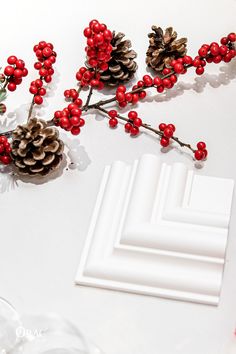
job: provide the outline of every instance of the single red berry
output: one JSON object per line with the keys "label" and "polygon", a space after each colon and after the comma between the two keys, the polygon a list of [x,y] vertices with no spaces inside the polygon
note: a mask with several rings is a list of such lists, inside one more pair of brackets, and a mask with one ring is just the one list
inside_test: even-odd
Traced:
{"label": "single red berry", "polygon": [[236,34],[234,33],[230,33],[227,38],[229,38],[227,39],[231,42],[235,42],[236,40]]}
{"label": "single red berry", "polygon": [[116,91],[116,92],[120,92],[125,93],[126,91],[126,87],[123,85],[119,85]]}
{"label": "single red berry", "polygon": [[169,139],[170,138],[168,138],[164,136],[163,136],[160,141],[161,146],[166,147],[168,146],[170,142]]}
{"label": "single red berry", "polygon": [[[43,81],[40,79],[36,79],[35,81],[35,85],[37,88],[41,88],[43,85]],[[32,83],[31,84],[32,86]]]}
{"label": "single red berry", "polygon": [[111,118],[113,118],[117,117],[118,113],[116,110],[110,110],[108,113]]}
{"label": "single red berry", "polygon": [[59,121],[60,126],[64,129],[68,127],[69,125],[70,127],[70,122],[68,118],[64,116],[65,117],[61,117]]}
{"label": "single red berry", "polygon": [[81,127],[85,125],[85,120],[82,118],[80,118],[79,123],[79,127]]}
{"label": "single red berry", "polygon": [[164,86],[162,85],[158,87],[157,86],[157,91],[158,93],[162,93],[164,90]]}
{"label": "single red berry", "polygon": [[138,88],[139,87],[143,87],[145,85],[144,82],[145,81],[139,80],[137,83]]}
{"label": "single red berry", "polygon": [[167,126],[164,130],[164,136],[168,138],[171,138],[173,135],[173,130],[171,129]]}
{"label": "single red berry", "polygon": [[11,66],[6,66],[4,70],[4,74],[7,76],[12,76],[14,73],[14,68]]}
{"label": "single red berry", "polygon": [[17,57],[15,56],[9,56],[7,60],[8,64],[13,65],[16,63],[17,59]]}
{"label": "single red berry", "polygon": [[125,94],[122,92],[116,92],[116,98],[118,102],[122,102],[125,101]]}
{"label": "single red berry", "polygon": [[91,28],[87,27],[86,29],[85,27],[83,34],[84,32],[84,36],[88,38],[91,37],[92,33],[92,32]]}
{"label": "single red berry", "polygon": [[79,135],[80,131],[80,127],[76,126],[73,126],[71,129],[71,133],[74,135]]}
{"label": "single red berry", "polygon": [[75,104],[79,107],[81,107],[83,103],[82,99],[78,97],[78,98],[74,100],[74,104]]}
{"label": "single red berry", "polygon": [[11,91],[15,91],[16,89],[16,84],[14,82],[10,82],[7,86],[8,90]]}
{"label": "single red berry", "polygon": [[219,49],[220,55],[224,56],[225,55],[226,55],[228,51],[228,47],[225,45],[221,45]]}
{"label": "single red berry", "polygon": [[[164,78],[163,81],[163,86],[168,89],[171,88],[171,80],[167,78]],[[178,65],[180,64],[175,64]],[[182,65],[181,63],[180,65]]]}
{"label": "single red berry", "polygon": [[156,76],[153,81],[154,85],[158,87],[158,86],[162,85],[162,79],[158,76]]}
{"label": "single red berry", "polygon": [[170,66],[174,67],[174,66],[177,62],[176,58],[175,60],[174,58],[172,61],[171,59]]}
{"label": "single red berry", "polygon": [[197,145],[198,150],[203,150],[207,147],[206,146],[205,142],[198,142]]}
{"label": "single red berry", "polygon": [[38,62],[37,61],[34,65],[34,67],[36,70],[40,70],[42,67],[42,63]]}
{"label": "single red berry", "polygon": [[16,64],[15,62],[16,68],[23,70],[25,66],[25,62],[23,60],[19,59],[17,59]]}
{"label": "single red berry", "polygon": [[48,75],[48,71],[44,68],[42,67],[39,71],[39,75],[43,77],[47,76]]}
{"label": "single red berry", "polygon": [[5,145],[8,141],[6,136],[2,135],[0,135],[0,144],[1,144]]}
{"label": "single red berry", "polygon": [[196,150],[194,154],[196,160],[202,160],[204,158],[204,154],[202,150]]}
{"label": "single red berry", "polygon": [[132,104],[136,104],[139,100],[139,94],[137,93],[133,93],[132,96]]}
{"label": "single red berry", "polygon": [[146,92],[145,91],[141,91],[140,93],[139,91],[139,97],[140,99],[144,99],[146,96]]}
{"label": "single red berry", "polygon": [[118,123],[118,122],[117,118],[113,118],[109,119],[109,126],[112,128],[116,127]]}
{"label": "single red berry", "polygon": [[170,68],[164,68],[162,72],[163,75],[167,75],[170,74],[171,70]]}
{"label": "single red berry", "polygon": [[166,124],[164,123],[160,123],[159,126],[160,131],[164,131],[165,127],[166,129]]}
{"label": "single red berry", "polygon": [[76,116],[80,118],[80,117],[82,113],[82,111],[78,108],[73,108],[71,111],[71,115],[74,116]]}
{"label": "single red berry", "polygon": [[41,96],[37,95],[35,96],[34,97],[34,102],[39,105],[43,103],[43,98]]}
{"label": "single red berry", "polygon": [[50,83],[52,80],[52,79],[51,75],[48,75],[44,77],[44,79],[46,83]]}
{"label": "single red berry", "polygon": [[133,123],[136,127],[140,127],[142,124],[142,120],[138,117],[133,120]]}
{"label": "single red berry", "polygon": [[50,47],[46,46],[43,50],[42,52],[44,57],[50,57],[52,54],[52,49]]}
{"label": "single red berry", "polygon": [[70,122],[72,126],[79,126],[80,118],[77,116],[73,116],[70,118]]}
{"label": "single red berry", "polygon": [[192,59],[190,56],[185,55],[183,58],[184,64],[189,65],[191,65],[193,60]]}
{"label": "single red berry", "polygon": [[43,87],[38,90],[38,94],[41,96],[44,96],[46,93],[46,89]]}
{"label": "single red berry", "polygon": [[132,129],[132,124],[128,122],[124,125],[125,131],[125,132],[130,133],[131,127]]}
{"label": "single red berry", "polygon": [[21,69],[15,69],[14,72],[14,76],[17,78],[21,78],[23,74],[23,73]]}
{"label": "single red berry", "polygon": [[119,106],[122,108],[126,107],[127,106],[127,102],[125,101],[121,101],[123,102],[119,102]]}
{"label": "single red berry", "polygon": [[62,112],[58,110],[58,112],[57,110],[54,114],[54,117],[58,119],[62,117]]}
{"label": "single red berry", "polygon": [[70,90],[65,90],[64,92],[64,96],[67,98],[70,98]]}
{"label": "single red berry", "polygon": [[205,149],[201,151],[205,154],[204,155],[203,159],[206,159],[208,154],[208,152],[206,149]]}
{"label": "single red berry", "polygon": [[213,58],[213,62],[217,64],[221,62],[222,58],[222,56],[221,55],[217,55]]}
{"label": "single red berry", "polygon": [[131,137],[132,136],[137,136],[139,133],[139,128],[135,126],[132,126],[130,130]]}
{"label": "single red berry", "polygon": [[2,155],[0,156],[0,160],[3,164],[7,165],[11,163],[11,157],[8,155]]}
{"label": "single red berry", "polygon": [[29,92],[34,95],[37,94],[38,90],[39,89],[35,86],[33,86],[31,85],[29,89]]}
{"label": "single red berry", "polygon": [[210,47],[210,51],[213,56],[217,56],[219,53],[219,45],[217,44],[212,44]]}
{"label": "single red berry", "polygon": [[181,74],[184,68],[182,64],[180,63],[176,63],[174,66],[174,70],[177,74]]}
{"label": "single red berry", "polygon": [[201,66],[200,66],[196,68],[196,74],[198,75],[202,75],[204,72],[204,68]]}
{"label": "single red berry", "polygon": [[145,86],[146,86],[150,87],[153,83],[153,82],[152,78],[148,75],[144,75],[143,78],[143,79]]}
{"label": "single red berry", "polygon": [[22,76],[25,77],[28,75],[28,69],[27,68],[23,68],[22,71]]}
{"label": "single red berry", "polygon": [[169,79],[170,79],[170,80],[173,84],[177,82],[177,76],[174,74],[172,74]]}
{"label": "single red berry", "polygon": [[228,53],[224,56],[223,60],[225,60],[223,61],[227,63],[231,61],[232,57],[231,57],[230,53]]}
{"label": "single red berry", "polygon": [[208,52],[208,50],[204,47],[202,46],[198,51],[199,56],[203,57],[207,57],[206,56]]}
{"label": "single red berry", "polygon": [[221,42],[222,45],[224,45],[228,44],[228,38],[226,37],[222,37],[220,42]]}
{"label": "single red berry", "polygon": [[47,43],[44,41],[40,41],[38,45],[39,49],[42,49],[46,47]]}
{"label": "single red berry", "polygon": [[137,118],[138,116],[137,112],[135,111],[130,111],[128,114],[128,118],[131,120],[133,120]]}
{"label": "single red berry", "polygon": [[168,124],[167,126],[170,130],[171,128],[174,133],[176,129],[174,125],[172,124]]}

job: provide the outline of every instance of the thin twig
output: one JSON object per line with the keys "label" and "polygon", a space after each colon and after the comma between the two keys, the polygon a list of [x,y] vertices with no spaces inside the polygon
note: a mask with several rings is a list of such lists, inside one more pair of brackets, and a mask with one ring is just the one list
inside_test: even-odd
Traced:
{"label": "thin twig", "polygon": [[87,111],[88,109],[89,104],[91,99],[91,97],[93,93],[93,88],[91,85],[89,92],[86,102],[84,106],[84,111]]}
{"label": "thin twig", "polygon": [[33,96],[29,110],[28,117],[28,121],[29,121],[32,115],[33,109],[35,103],[34,100],[34,96]]}
{"label": "thin twig", "polygon": [[[194,153],[196,151],[190,146],[192,145],[184,143],[177,137],[174,136],[170,138],[178,143],[181,147],[185,147],[189,149]],[[151,127],[149,124],[144,123],[143,122],[141,126],[146,129],[153,132],[161,137],[163,137],[163,132],[161,132],[161,131]],[[98,105],[94,107],[94,108],[108,115],[108,114],[110,112],[103,108]],[[132,123],[133,122],[129,119],[118,114],[117,117],[117,118],[126,122],[128,122]]]}

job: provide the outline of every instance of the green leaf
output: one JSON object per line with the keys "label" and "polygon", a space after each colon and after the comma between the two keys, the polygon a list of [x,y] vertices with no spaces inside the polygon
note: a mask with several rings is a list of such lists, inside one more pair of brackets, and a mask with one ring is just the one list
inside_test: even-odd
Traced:
{"label": "green leaf", "polygon": [[7,94],[6,90],[7,89],[4,88],[0,89],[0,102],[1,102],[6,98]]}

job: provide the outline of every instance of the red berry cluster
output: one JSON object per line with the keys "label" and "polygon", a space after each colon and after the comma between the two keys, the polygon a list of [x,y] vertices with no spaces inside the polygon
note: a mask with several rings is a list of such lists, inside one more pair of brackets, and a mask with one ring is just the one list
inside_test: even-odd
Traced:
{"label": "red berry cluster", "polygon": [[202,160],[206,159],[208,152],[206,149],[206,145],[205,142],[198,142],[197,145],[197,149],[194,154],[196,160]]}
{"label": "red berry cluster", "polygon": [[22,80],[22,78],[28,75],[28,71],[25,67],[25,63],[23,60],[19,59],[15,56],[9,56],[7,60],[8,64],[10,64],[5,67],[4,72],[5,76],[7,76],[7,83],[8,81],[7,89],[10,91],[15,91],[17,86],[17,85],[21,84]]}
{"label": "red berry cluster", "polygon": [[72,99],[72,102],[68,104],[68,106],[62,110],[61,111],[59,110],[54,113],[54,122],[56,126],[60,126],[63,130],[70,131],[73,135],[77,135],[80,133],[80,129],[85,123],[84,119],[82,118],[81,117],[82,112],[80,108],[83,104],[82,100],[78,97],[78,94],[76,90],[72,89],[70,90],[66,90],[64,94],[67,99]]}
{"label": "red berry cluster", "polygon": [[98,20],[93,20],[89,23],[89,27],[84,29],[84,35],[87,39],[87,46],[85,49],[88,59],[88,63],[92,68],[96,68],[99,71],[105,71],[108,67],[107,63],[110,59],[113,48],[111,44],[111,41],[113,37],[112,33],[105,24],[100,24]]}
{"label": "red berry cluster", "polygon": [[43,86],[43,81],[47,83],[51,82],[54,72],[53,65],[55,63],[57,54],[53,49],[53,45],[44,41],[40,41],[37,45],[35,45],[33,49],[37,57],[38,61],[34,63],[34,68],[39,71],[40,78],[36,80],[31,82],[30,90],[29,88],[30,93],[34,95],[34,103],[39,105],[43,103],[43,97],[46,93],[46,89]]}
{"label": "red berry cluster", "polygon": [[172,124],[168,124],[162,123],[160,124],[159,125],[159,130],[164,133],[163,134],[161,138],[160,143],[162,147],[167,147],[170,143],[170,138],[172,138],[174,133],[176,129],[174,125]]}
{"label": "red berry cluster", "polygon": [[[136,92],[126,92],[126,87],[123,85],[119,85],[116,91],[116,99],[120,107],[122,108],[126,107],[128,103],[135,104],[140,100],[146,97],[146,92],[143,90]],[[134,91],[141,88],[146,86],[145,81],[140,80],[137,84],[132,87],[132,91]],[[148,77],[152,78],[150,76],[146,75],[145,74],[144,78]]]}
{"label": "red berry cluster", "polygon": [[103,89],[104,87],[104,83],[100,81],[100,76],[99,72],[88,69],[84,67],[82,67],[77,71],[76,75],[76,79],[81,82],[80,83],[81,86],[85,87],[90,85],[90,86],[98,89],[99,90]]}
{"label": "red berry cluster", "polygon": [[9,142],[8,141],[7,137],[3,135],[1,135],[0,138],[0,162],[4,164],[5,165],[7,165],[11,163],[11,157],[10,155],[11,151],[11,147]]}
{"label": "red berry cluster", "polygon": [[[138,117],[138,115],[136,111],[130,111],[128,114],[128,121],[124,126],[125,132],[130,133],[131,136],[135,136],[139,134],[139,128],[142,124],[142,120]],[[108,113],[109,117],[110,117],[109,121],[109,125],[111,128],[115,128],[118,124],[118,118],[117,120],[118,114],[119,113],[115,110],[110,110]]]}

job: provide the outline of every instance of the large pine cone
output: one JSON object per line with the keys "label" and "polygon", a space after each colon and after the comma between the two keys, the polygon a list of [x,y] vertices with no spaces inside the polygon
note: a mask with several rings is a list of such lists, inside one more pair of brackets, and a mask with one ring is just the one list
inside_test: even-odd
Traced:
{"label": "large pine cone", "polygon": [[46,122],[43,120],[35,118],[31,118],[27,124],[17,126],[13,133],[12,150],[12,159],[20,174],[31,175],[40,175],[44,176],[57,168],[58,168],[63,156],[64,143],[58,138],[59,134],[58,131],[55,127],[48,127]]}
{"label": "large pine cone", "polygon": [[113,50],[111,53],[111,58],[108,63],[109,67],[106,71],[101,74],[101,80],[105,83],[110,86],[115,86],[121,83],[126,82],[133,78],[134,74],[138,68],[137,63],[133,60],[137,57],[137,53],[134,50],[130,49],[132,45],[130,40],[122,40],[126,35],[120,32],[116,34],[113,30],[113,38],[110,44],[113,46]]}
{"label": "large pine cone", "polygon": [[177,59],[184,56],[187,52],[186,44],[188,39],[186,38],[177,39],[177,34],[172,27],[167,28],[164,33],[160,27],[152,26],[153,32],[149,33],[148,38],[149,36],[149,47],[146,54],[147,55],[146,60],[147,65],[153,68],[155,71],[160,72],[162,71],[164,67],[170,67],[170,63],[173,59]]}

